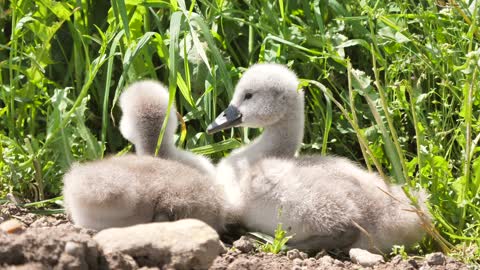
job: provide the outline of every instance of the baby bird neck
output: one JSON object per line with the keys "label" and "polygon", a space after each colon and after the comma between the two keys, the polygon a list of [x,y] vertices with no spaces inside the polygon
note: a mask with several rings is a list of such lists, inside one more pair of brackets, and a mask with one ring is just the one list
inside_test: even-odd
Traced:
{"label": "baby bird neck", "polygon": [[[143,143],[139,143],[135,145],[137,154],[142,155],[155,156],[156,149],[158,140],[158,133],[155,135],[149,136],[145,138]],[[166,158],[170,157],[174,154],[176,149],[174,143],[173,145],[174,138],[165,133],[162,139],[162,141],[156,157]]]}
{"label": "baby bird neck", "polygon": [[269,126],[266,126],[261,136],[256,139],[250,144],[235,151],[231,154],[230,158],[240,157],[247,158],[250,164],[256,162],[260,159],[266,157],[283,157],[288,158],[293,157],[300,147],[303,138],[304,126],[304,112],[303,95],[295,103],[291,104],[290,111],[279,121]]}
{"label": "baby bird neck", "polygon": [[226,208],[235,216],[241,216],[244,205],[242,188],[244,181],[250,179],[249,175],[252,166],[263,158],[268,157],[292,158],[300,146],[303,138],[304,118],[303,94],[294,104],[290,106],[291,112],[287,113],[285,117],[273,125],[265,127],[263,134],[247,146],[242,147],[232,152],[230,156],[224,159],[218,164],[217,169],[216,181],[220,185],[224,187],[224,194],[226,201]]}

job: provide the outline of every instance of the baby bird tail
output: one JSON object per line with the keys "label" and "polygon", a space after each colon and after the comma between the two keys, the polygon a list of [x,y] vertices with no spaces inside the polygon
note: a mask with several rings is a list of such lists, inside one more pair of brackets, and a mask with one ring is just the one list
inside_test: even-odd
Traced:
{"label": "baby bird tail", "polygon": [[431,216],[427,207],[427,201],[428,197],[426,191],[421,189],[415,191],[411,190],[407,194],[400,186],[394,185],[390,187],[389,197],[391,195],[392,202],[390,209],[390,214],[384,216],[382,220],[383,224],[382,228],[386,229],[385,232],[385,249],[389,249],[394,245],[404,245],[408,247],[421,240],[425,234],[428,227],[431,222]]}

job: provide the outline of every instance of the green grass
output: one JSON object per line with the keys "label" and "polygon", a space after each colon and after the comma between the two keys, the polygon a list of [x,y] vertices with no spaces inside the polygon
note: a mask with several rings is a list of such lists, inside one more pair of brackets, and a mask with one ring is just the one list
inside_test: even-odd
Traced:
{"label": "green grass", "polygon": [[144,78],[154,78],[166,83],[187,125],[178,138],[179,145],[217,160],[261,132],[239,129],[210,136],[205,133],[206,127],[228,103],[237,80],[248,66],[257,62],[275,62],[287,64],[302,80],[306,98],[306,123],[303,152],[346,156],[363,164],[370,170],[377,171],[392,182],[405,183],[407,188],[425,187],[430,195],[429,201],[436,228],[446,242],[427,240],[422,244],[427,251],[443,248],[469,258],[480,258],[478,251],[473,255],[463,254],[470,244],[480,245],[480,158],[479,154],[480,128],[479,114],[480,104],[479,1],[457,0],[442,8],[433,0],[411,1],[350,0],[278,1],[189,1],[127,0],[103,1],[84,0],[55,2],[50,0],[30,1],[0,1],[0,199],[10,192],[33,202],[47,200],[61,194],[61,177],[73,162],[97,159],[129,149],[117,128],[120,115],[116,102],[126,84]]}
{"label": "green grass", "polygon": [[252,232],[248,233],[261,240],[258,240],[258,245],[257,249],[263,252],[277,254],[282,251],[287,250],[287,243],[290,239],[294,237],[294,235],[287,235],[287,231],[282,228],[282,223],[278,223],[274,233],[274,237],[258,232]]}

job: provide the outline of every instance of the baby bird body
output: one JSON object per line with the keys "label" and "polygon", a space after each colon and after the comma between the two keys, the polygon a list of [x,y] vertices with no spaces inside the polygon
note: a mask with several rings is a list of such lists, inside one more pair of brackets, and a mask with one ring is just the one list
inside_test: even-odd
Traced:
{"label": "baby bird body", "polygon": [[102,160],[81,164],[75,164],[64,177],[64,196],[68,211],[74,223],[83,227],[99,230],[110,227],[119,227],[155,221],[162,221],[175,220],[183,218],[198,218],[220,231],[223,229],[222,210],[222,198],[218,196],[210,196],[210,194],[221,194],[212,183],[210,179],[198,170],[175,161],[161,159],[148,156],[125,155],[120,157],[112,157]]}
{"label": "baby bird body", "polygon": [[[303,95],[299,98],[291,93],[298,93],[297,89],[298,81],[293,73],[284,67],[273,64],[256,64],[246,71],[236,88],[232,101],[227,109],[207,129],[211,132],[234,126],[264,127],[264,133],[252,143],[235,151],[228,157],[220,162],[217,168],[217,181],[229,182],[225,195],[229,202],[228,209],[250,230],[272,233],[280,221],[295,237],[288,242],[295,247],[309,249],[351,248],[356,247],[373,251],[388,251],[395,243],[408,245],[420,240],[424,233],[420,218],[413,212],[408,199],[399,187],[387,185],[378,175],[366,172],[357,165],[343,158],[311,156],[294,158],[293,155],[300,145],[303,132]],[[425,204],[424,198],[420,198],[420,204],[423,208]]]}
{"label": "baby bird body", "polygon": [[98,230],[110,227],[118,227],[154,221],[163,221],[184,218],[199,218],[221,232],[224,226],[223,191],[213,180],[215,168],[208,159],[176,148],[174,144],[174,135],[177,125],[175,109],[171,109],[165,132],[159,151],[159,157],[154,157],[158,136],[168,112],[168,92],[164,86],[155,81],[140,81],[129,86],[120,97],[120,105],[123,111],[120,127],[122,134],[135,145],[138,155],[128,155],[74,165],[64,177],[64,186],[63,193],[67,211],[75,223],[81,226]]}

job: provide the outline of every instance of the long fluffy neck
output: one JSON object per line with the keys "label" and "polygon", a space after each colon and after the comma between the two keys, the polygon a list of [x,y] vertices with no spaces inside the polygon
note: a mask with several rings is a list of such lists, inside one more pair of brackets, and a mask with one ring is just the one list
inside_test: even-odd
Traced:
{"label": "long fluffy neck", "polygon": [[296,101],[292,103],[291,110],[283,119],[272,125],[264,128],[264,131],[261,136],[248,145],[234,151],[227,159],[231,159],[234,160],[239,158],[243,160],[247,160],[249,164],[255,163],[260,159],[266,157],[293,157],[300,147],[303,138],[304,126],[304,111],[303,96],[300,96]]}
{"label": "long fluffy neck", "polygon": [[[158,136],[151,136],[142,139],[145,140],[135,145],[137,155],[144,155],[155,156],[155,152],[158,140]],[[157,155],[157,157],[168,158],[175,151],[175,147],[172,143],[174,138],[165,133]]]}
{"label": "long fluffy neck", "polygon": [[[178,161],[185,165],[198,169],[209,176],[213,176],[215,173],[215,168],[211,162],[211,161],[204,157],[178,148],[174,144],[174,134],[175,128],[171,126],[167,126],[167,129],[164,134],[158,153],[156,157]],[[146,130],[142,135],[144,135],[141,142],[135,144],[136,151],[137,155],[142,155],[155,156],[155,152],[158,139],[158,135],[153,132],[149,135]],[[170,125],[176,125],[175,122]]]}
{"label": "long fluffy neck", "polygon": [[271,126],[265,127],[262,135],[248,145],[236,150],[228,157],[224,159],[218,164],[216,177],[217,183],[223,186],[228,210],[233,216],[242,216],[241,212],[244,204],[242,196],[242,187],[244,180],[248,180],[251,167],[260,160],[266,157],[277,157],[286,158],[293,157],[300,146],[303,138],[304,120],[304,104],[303,95],[300,95],[298,99],[290,105],[290,111],[282,120]]}
{"label": "long fluffy neck", "polygon": [[[135,144],[136,153],[139,155],[145,155],[154,156],[158,140],[163,123],[166,119],[165,110],[146,110],[136,114],[132,113],[125,115],[124,128],[122,134],[129,140]],[[177,126],[176,112],[172,108],[168,121],[157,156],[164,158],[168,158],[174,155],[176,148],[174,144],[174,136]]]}

